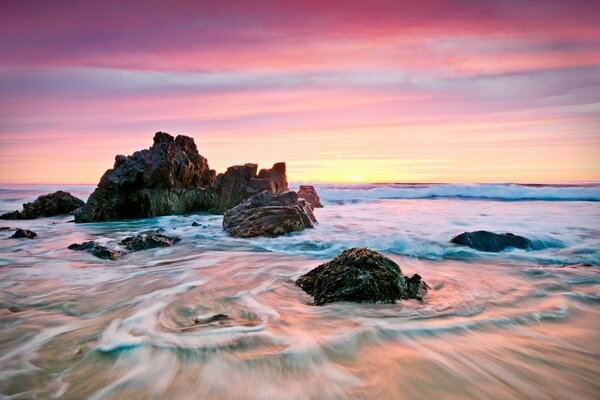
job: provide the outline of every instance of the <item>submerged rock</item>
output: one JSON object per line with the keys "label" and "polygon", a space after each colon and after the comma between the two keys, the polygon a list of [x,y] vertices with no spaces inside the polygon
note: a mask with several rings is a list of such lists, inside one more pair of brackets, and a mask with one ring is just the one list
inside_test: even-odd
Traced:
{"label": "submerged rock", "polygon": [[12,228],[4,226],[1,226],[0,229],[0,231],[4,231],[11,230]]}
{"label": "submerged rock", "polygon": [[32,219],[67,214],[84,205],[85,203],[81,200],[64,191],[58,191],[50,194],[39,196],[35,201],[23,204],[23,210],[7,213],[0,216],[0,219]]}
{"label": "submerged rock", "polygon": [[451,239],[451,243],[467,246],[480,251],[491,252],[499,252],[509,248],[529,249],[532,248],[532,244],[530,240],[524,237],[508,233],[499,234],[487,231],[477,231],[473,232],[465,232],[456,236]]}
{"label": "submerged rock", "polygon": [[303,199],[299,199],[297,194],[292,191],[277,194],[268,191],[264,191],[224,213],[223,227],[231,236],[246,238],[260,236],[277,236],[314,227],[316,220],[312,211],[312,206]]}
{"label": "submerged rock", "polygon": [[37,233],[34,232],[30,230],[18,228],[15,232],[10,238],[22,238],[33,239],[37,237]]}
{"label": "submerged rock", "polygon": [[395,262],[379,253],[363,248],[354,248],[343,251],[332,260],[317,267],[297,279],[296,284],[309,294],[313,296],[315,305],[321,305],[332,302],[343,301],[378,303],[393,303],[398,300],[407,299],[415,299],[420,300],[428,292],[429,287],[418,274],[408,277],[403,275],[400,268]]}
{"label": "submerged rock", "polygon": [[113,250],[108,247],[93,241],[87,241],[80,244],[71,244],[68,249],[76,251],[85,251],[99,258],[103,259],[116,260],[122,258],[125,254],[124,252]]}
{"label": "submerged rock", "polygon": [[195,221],[190,225],[193,227],[197,227],[202,226],[201,224]]}
{"label": "submerged rock", "polygon": [[320,199],[313,185],[300,185],[298,193],[298,197],[305,199],[308,203],[312,205],[313,208],[322,208],[323,206],[320,201]]}
{"label": "submerged rock", "polygon": [[263,190],[278,192],[288,189],[284,163],[275,164],[272,169],[264,169],[257,173],[255,164],[231,167],[217,178],[215,171],[209,168],[208,161],[200,155],[192,138],[180,135],[175,138],[167,133],[159,132],[154,135],[154,143],[149,149],[138,151],[129,156],[117,155],[112,169],[107,170],[102,177],[96,189],[89,198],[88,202],[74,213],[76,222],[85,222],[140,218],[204,211],[222,212],[238,204],[245,199]]}
{"label": "submerged rock", "polygon": [[153,248],[162,247],[168,247],[180,241],[182,239],[175,237],[170,237],[160,234],[150,234],[148,235],[138,235],[133,237],[129,237],[121,241],[120,244],[126,247],[130,251],[139,251]]}
{"label": "submerged rock", "polygon": [[218,210],[222,212],[227,210],[239,204],[246,199],[259,193],[266,190],[273,193],[281,193],[288,190],[288,184],[286,176],[286,167],[285,163],[281,162],[273,165],[272,169],[262,169],[257,173],[258,168],[257,164],[248,163],[244,165],[238,165],[229,167],[225,173],[218,176],[216,182],[216,186],[219,193],[219,201]]}

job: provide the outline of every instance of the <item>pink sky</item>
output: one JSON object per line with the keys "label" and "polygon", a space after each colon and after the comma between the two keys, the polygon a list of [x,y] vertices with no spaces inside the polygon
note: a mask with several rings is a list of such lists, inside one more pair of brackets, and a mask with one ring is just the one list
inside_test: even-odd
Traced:
{"label": "pink sky", "polygon": [[350,1],[232,1],[228,2],[156,1],[123,2],[119,1],[0,1],[0,183],[96,183],[117,153],[127,154],[150,145],[154,131],[191,135],[214,170],[223,171],[227,166],[252,161],[266,167],[277,161],[287,161],[290,181],[377,182],[537,182],[600,181],[600,1]]}

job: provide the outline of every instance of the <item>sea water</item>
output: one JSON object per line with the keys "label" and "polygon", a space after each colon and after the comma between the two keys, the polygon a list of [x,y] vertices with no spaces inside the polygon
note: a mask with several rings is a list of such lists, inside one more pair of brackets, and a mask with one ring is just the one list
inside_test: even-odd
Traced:
{"label": "sea water", "polygon": [[[12,231],[0,231],[0,398],[142,399],[598,399],[600,392],[600,188],[596,185],[317,185],[324,207],[315,211],[318,227],[279,238],[235,239],[221,230],[222,216],[201,214],[75,225],[68,216],[27,221],[0,221],[0,225],[37,231],[37,239],[8,239]],[[419,273],[432,289],[423,302],[407,301],[391,305],[340,303],[318,306],[293,282],[301,275],[347,248],[359,246],[379,251],[395,260],[406,274]],[[101,260],[87,253],[67,250],[69,244],[90,240],[111,244],[133,234],[153,230],[183,239],[173,247],[136,252],[116,261]],[[480,229],[524,235],[532,240],[534,249],[484,253],[448,242],[456,234]],[[0,189],[0,212],[11,211],[40,195],[60,188],[48,186],[5,186]],[[94,187],[59,187],[85,199]],[[227,314],[229,319],[203,323],[216,314]]]}

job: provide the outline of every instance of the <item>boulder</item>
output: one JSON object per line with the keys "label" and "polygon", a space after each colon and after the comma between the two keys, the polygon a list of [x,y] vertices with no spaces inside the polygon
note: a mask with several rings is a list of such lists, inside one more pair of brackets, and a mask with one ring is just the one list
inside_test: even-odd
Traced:
{"label": "boulder", "polygon": [[286,175],[286,167],[285,163],[281,162],[273,165],[272,169],[262,169],[257,173],[258,168],[257,164],[252,164],[238,165],[229,167],[225,173],[218,176],[216,180],[216,188],[219,194],[219,204],[218,209],[221,213],[239,204],[246,199],[259,193],[266,190],[275,193],[281,193],[288,190],[288,185]]}
{"label": "boulder", "polygon": [[76,251],[85,251],[99,258],[103,259],[116,260],[122,258],[125,254],[124,252],[113,250],[108,247],[93,241],[87,241],[80,244],[73,244],[67,247],[68,249]]}
{"label": "boulder", "polygon": [[344,251],[332,260],[317,267],[297,279],[296,284],[306,292],[314,297],[314,304],[319,305],[339,301],[346,301],[376,303],[393,303],[398,300],[409,299],[421,300],[430,288],[417,273],[411,277],[404,276],[400,268],[395,262],[379,253],[363,248],[353,248]]}
{"label": "boulder", "polygon": [[267,191],[263,191],[226,212],[223,221],[223,228],[232,236],[245,238],[259,236],[277,236],[314,227],[317,222],[312,211],[312,206],[303,199],[299,199],[296,193],[292,191],[280,193],[274,193]]}
{"label": "boulder", "polygon": [[15,232],[10,238],[16,239],[18,238],[22,238],[33,239],[37,237],[37,233],[34,232],[30,230],[17,228]]}
{"label": "boulder", "polygon": [[0,219],[32,219],[67,214],[84,205],[85,203],[81,200],[64,191],[58,191],[50,194],[39,196],[35,201],[23,204],[23,211],[16,211],[4,214],[0,216]]}
{"label": "boulder", "polygon": [[313,208],[322,208],[323,206],[320,201],[320,199],[313,185],[300,185],[298,193],[298,197],[303,198],[309,203],[311,204]]}
{"label": "boulder", "polygon": [[456,236],[451,239],[451,243],[470,247],[479,251],[492,252],[499,252],[509,248],[529,249],[532,248],[532,244],[530,240],[524,237],[508,233],[499,234],[487,231],[477,231],[473,232],[465,232]]}
{"label": "boulder", "polygon": [[165,215],[182,214],[201,211],[223,212],[262,190],[268,190],[276,193],[288,189],[284,163],[277,163],[270,169],[264,169],[257,173],[257,164],[230,167],[225,174],[221,174],[217,177],[214,170],[210,169],[207,160],[199,154],[193,138],[181,135],[174,137],[164,132],[157,132],[154,137],[154,143],[149,149],[138,151],[129,156],[117,155],[113,167],[104,173],[96,189],[90,196],[86,204],[74,212],[76,222],[88,222],[151,217]]}
{"label": "boulder", "polygon": [[143,234],[132,237],[129,237],[121,241],[120,244],[126,247],[127,250],[132,251],[137,251],[160,247],[168,247],[180,241],[182,239],[175,237],[170,237],[160,234]]}

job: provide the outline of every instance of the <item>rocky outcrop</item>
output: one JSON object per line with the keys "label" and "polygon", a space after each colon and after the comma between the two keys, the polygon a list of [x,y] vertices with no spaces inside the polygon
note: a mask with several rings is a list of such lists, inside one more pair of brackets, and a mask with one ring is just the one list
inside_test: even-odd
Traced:
{"label": "rocky outcrop", "polygon": [[73,244],[68,247],[68,249],[76,251],[84,251],[89,253],[97,257],[102,259],[115,260],[119,259],[123,257],[125,253],[117,250],[110,249],[109,247],[105,246],[93,241],[87,241],[80,244]]}
{"label": "rocky outcrop", "polygon": [[0,219],[11,219],[15,220],[20,219],[32,219],[67,214],[84,205],[85,203],[81,200],[64,191],[58,191],[50,194],[39,196],[35,201],[23,204],[23,210],[7,213],[0,216]]}
{"label": "rocky outcrop", "polygon": [[67,248],[75,251],[85,251],[99,258],[112,260],[116,260],[121,258],[128,253],[133,252],[162,247],[168,247],[180,241],[180,238],[167,236],[160,234],[142,234],[131,237],[127,237],[118,243],[126,249],[123,251],[106,246],[93,241],[87,241],[80,244],[74,243]]}
{"label": "rocky outcrop", "polygon": [[263,191],[226,212],[223,221],[223,227],[231,236],[246,238],[260,236],[277,236],[314,227],[316,223],[312,210],[312,206],[303,199],[299,199],[295,192],[290,191],[277,194],[267,191]]}
{"label": "rocky outcrop", "polygon": [[120,244],[124,246],[127,250],[132,251],[139,251],[153,248],[162,247],[168,247],[180,241],[180,238],[174,237],[170,237],[160,234],[154,234],[146,235],[142,234],[134,237],[129,237],[121,241]]}
{"label": "rocky outcrop", "polygon": [[310,204],[311,204],[313,208],[322,208],[323,206],[320,201],[320,199],[313,185],[300,185],[298,193],[298,197],[303,198]]}
{"label": "rocky outcrop", "polygon": [[288,189],[284,163],[275,164],[272,169],[264,169],[258,172],[255,164],[231,167],[226,173],[216,176],[215,171],[210,169],[207,160],[199,154],[193,139],[186,136],[175,137],[163,132],[157,132],[154,137],[154,143],[149,149],[138,151],[129,156],[117,155],[112,169],[107,170],[86,204],[74,212],[76,222],[85,222],[140,218],[204,211],[222,212],[238,204],[247,198],[263,190],[267,190],[277,193]]}
{"label": "rocky outcrop", "polygon": [[313,297],[315,306],[332,302],[343,301],[378,303],[393,303],[398,300],[409,299],[421,300],[429,288],[418,274],[408,277],[403,275],[399,266],[392,260],[378,253],[365,248],[353,248],[344,251],[330,261],[315,268],[299,278],[295,283]]}
{"label": "rocky outcrop", "polygon": [[210,189],[215,179],[215,172],[209,169],[207,160],[199,155],[193,139],[185,136],[174,137],[164,132],[157,132],[154,137],[154,144],[150,149],[138,151],[129,156],[116,155],[114,167],[106,171],[96,189],[91,195],[86,205],[75,211],[75,222],[101,221],[149,217],[172,214],[179,214],[201,210],[207,210],[215,206],[217,198],[215,193]]}
{"label": "rocky outcrop", "polygon": [[257,173],[258,168],[257,164],[248,164],[229,167],[225,173],[217,175],[216,186],[219,196],[219,201],[218,210],[222,212],[227,210],[239,204],[246,199],[259,193],[266,190],[275,193],[281,193],[288,190],[288,185],[286,175],[286,167],[285,163],[281,162],[273,165],[272,169],[262,169]]}
{"label": "rocky outcrop", "polygon": [[37,237],[37,233],[34,232],[30,230],[18,228],[15,232],[10,238],[16,239],[21,238],[33,239]]}
{"label": "rocky outcrop", "polygon": [[499,252],[509,248],[528,249],[532,248],[532,244],[530,240],[524,237],[508,233],[499,234],[487,231],[477,231],[473,232],[465,232],[456,236],[451,239],[451,243],[470,247],[477,250],[487,252]]}

